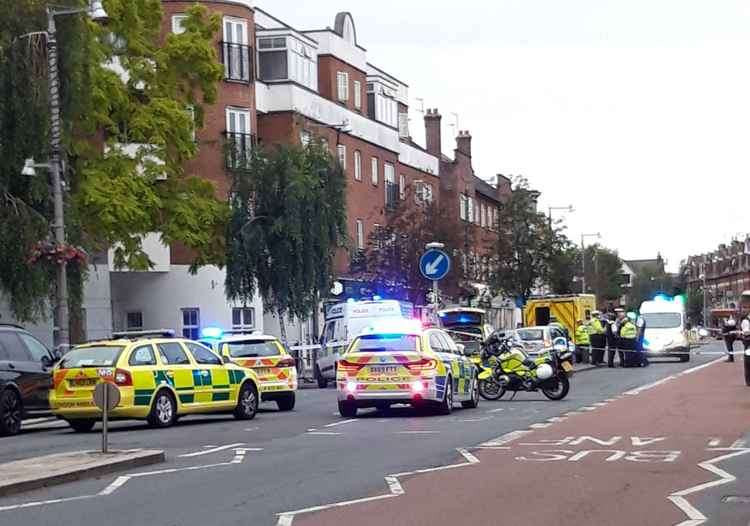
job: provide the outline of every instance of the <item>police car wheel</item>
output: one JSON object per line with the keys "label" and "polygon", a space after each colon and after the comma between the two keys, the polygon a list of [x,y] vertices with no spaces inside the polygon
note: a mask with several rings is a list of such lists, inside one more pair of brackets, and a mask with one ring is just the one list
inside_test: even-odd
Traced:
{"label": "police car wheel", "polygon": [[342,417],[349,418],[353,418],[357,416],[357,409],[356,405],[350,402],[344,401],[339,401],[338,406],[339,412]]}
{"label": "police car wheel", "polygon": [[295,393],[291,393],[287,394],[282,397],[277,399],[276,401],[279,411],[290,411],[294,409],[295,403]]}
{"label": "police car wheel", "polygon": [[175,423],[177,410],[175,399],[168,390],[163,390],[158,392],[154,400],[152,408],[147,419],[148,423],[153,427],[164,428],[169,427]]}
{"label": "police car wheel", "polygon": [[237,407],[234,412],[234,416],[238,419],[245,420],[250,420],[254,418],[257,412],[258,406],[258,397],[256,389],[250,382],[246,382],[242,387],[239,394]]}
{"label": "police car wheel", "polygon": [[475,377],[472,382],[471,399],[467,401],[462,402],[462,408],[477,408],[479,401],[479,380]]}
{"label": "police car wheel", "polygon": [[90,432],[93,428],[95,424],[95,420],[91,419],[74,419],[67,422],[74,431],[79,433]]}
{"label": "police car wheel", "polygon": [[452,379],[449,375],[446,379],[446,386],[443,400],[439,403],[438,410],[440,414],[447,415],[451,414],[453,407],[453,396]]}

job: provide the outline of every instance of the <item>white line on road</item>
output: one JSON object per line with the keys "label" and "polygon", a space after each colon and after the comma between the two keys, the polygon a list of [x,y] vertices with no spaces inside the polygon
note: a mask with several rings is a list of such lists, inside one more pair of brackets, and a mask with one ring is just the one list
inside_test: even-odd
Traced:
{"label": "white line on road", "polygon": [[20,504],[6,506],[0,507],[0,512],[26,508],[35,507],[66,502],[87,499],[95,497],[95,495],[85,495],[79,496],[65,498],[53,499],[41,501],[37,501]]}
{"label": "white line on road", "polygon": [[328,424],[323,426],[323,427],[328,428],[346,424],[349,423],[355,422],[358,420],[356,419],[349,419],[347,420],[341,421]]}
{"label": "white line on road", "polygon": [[461,422],[478,422],[485,421],[489,420],[493,418],[492,416],[486,416],[484,417],[470,418],[458,420]]}
{"label": "white line on road", "polygon": [[737,440],[731,444],[730,448],[733,449],[740,449],[745,448],[746,444],[746,440]]}
{"label": "white line on road", "polygon": [[532,432],[529,430],[516,430],[518,431],[513,431],[500,436],[494,439],[481,444],[481,446],[488,446],[492,447],[497,446],[502,446],[526,435]]}
{"label": "white line on road", "polygon": [[532,429],[543,429],[552,425],[552,423],[546,422],[544,423],[539,423],[531,424],[529,427]]}
{"label": "white line on road", "polygon": [[440,432],[441,431],[429,430],[414,430],[410,431],[400,431],[395,434],[439,434]]}
{"label": "white line on road", "polygon": [[[180,458],[186,458],[200,456],[228,449],[236,448],[245,445],[245,443],[236,443],[227,445],[224,446],[212,447],[209,449],[192,453],[179,455]],[[211,447],[209,446],[203,446],[206,447]]]}
{"label": "white line on road", "polygon": [[492,413],[499,412],[504,410],[504,408],[495,408],[497,409],[492,409],[487,411],[487,413]]}
{"label": "white line on road", "polygon": [[314,431],[306,433],[306,435],[311,436],[335,436],[342,435],[342,433],[338,432],[327,432]]}
{"label": "white line on road", "polygon": [[720,439],[716,438],[711,438],[708,444],[708,447],[717,447],[720,445],[721,441]]}

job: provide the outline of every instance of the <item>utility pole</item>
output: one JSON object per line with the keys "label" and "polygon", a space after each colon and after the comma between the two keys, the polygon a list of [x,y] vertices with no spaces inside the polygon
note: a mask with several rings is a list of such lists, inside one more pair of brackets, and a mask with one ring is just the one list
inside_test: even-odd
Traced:
{"label": "utility pole", "polygon": [[570,205],[566,207],[550,206],[548,208],[548,225],[551,232],[552,228],[552,214],[553,210],[558,210],[565,211],[570,213],[574,212],[574,206]]}

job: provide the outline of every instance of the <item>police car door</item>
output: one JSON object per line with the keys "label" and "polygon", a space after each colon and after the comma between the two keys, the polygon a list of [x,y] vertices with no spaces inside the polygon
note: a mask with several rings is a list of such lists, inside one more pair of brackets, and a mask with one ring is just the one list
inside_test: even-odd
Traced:
{"label": "police car door", "polygon": [[469,359],[462,353],[455,342],[450,335],[446,333],[441,333],[447,342],[448,347],[452,355],[454,355],[454,383],[457,388],[453,390],[458,399],[471,398],[471,385],[473,377],[473,365]]}
{"label": "police car door", "polygon": [[461,396],[457,394],[458,377],[457,356],[451,352],[449,345],[443,332],[438,330],[429,330],[429,342],[431,350],[435,352],[446,368],[446,375],[450,374],[452,378],[453,390],[454,396]]}

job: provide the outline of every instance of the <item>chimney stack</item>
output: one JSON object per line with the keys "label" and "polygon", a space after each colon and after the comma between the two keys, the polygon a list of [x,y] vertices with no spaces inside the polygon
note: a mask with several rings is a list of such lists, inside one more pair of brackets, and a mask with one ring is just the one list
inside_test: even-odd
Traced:
{"label": "chimney stack", "polygon": [[428,108],[424,116],[426,135],[426,148],[429,153],[434,156],[440,158],[442,153],[441,136],[441,116],[438,112],[438,108],[430,109]]}
{"label": "chimney stack", "polygon": [[456,139],[457,145],[457,150],[465,155],[471,159],[471,140],[472,138],[468,130],[459,130],[458,135]]}

